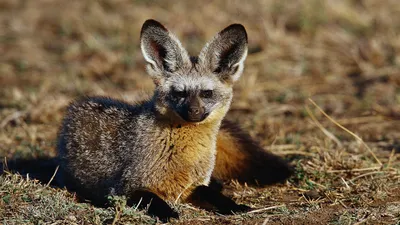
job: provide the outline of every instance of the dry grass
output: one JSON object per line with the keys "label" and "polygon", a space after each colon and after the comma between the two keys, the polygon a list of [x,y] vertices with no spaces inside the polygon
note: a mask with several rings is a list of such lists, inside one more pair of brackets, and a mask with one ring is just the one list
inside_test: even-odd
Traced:
{"label": "dry grass", "polygon": [[[237,223],[260,224],[395,224],[400,222],[400,46],[400,5],[397,0],[357,0],[319,1],[315,0],[285,1],[259,0],[245,1],[126,1],[122,0],[56,1],[30,1],[6,0],[0,3],[0,156],[10,158],[32,158],[55,155],[54,149],[57,130],[66,106],[71,100],[80,95],[106,95],[131,101],[152,90],[153,84],[144,71],[144,64],[139,47],[139,30],[145,19],[156,18],[177,34],[191,53],[197,53],[205,42],[218,31],[231,23],[238,22],[245,24],[249,34],[250,50],[244,75],[235,89],[235,98],[228,118],[237,121],[268,149],[291,160],[297,166],[296,175],[285,184],[259,189],[239,185],[234,182],[230,183],[225,191],[239,202],[248,204],[259,211],[227,217],[205,212],[186,205],[176,206],[181,213],[181,220],[173,222],[184,224]],[[98,224],[155,223],[153,219],[124,205],[124,199],[115,199],[115,208],[100,209],[76,201],[72,195],[63,190],[53,189],[15,175],[5,174],[0,177],[0,224]],[[309,102],[310,97],[321,110]]]}

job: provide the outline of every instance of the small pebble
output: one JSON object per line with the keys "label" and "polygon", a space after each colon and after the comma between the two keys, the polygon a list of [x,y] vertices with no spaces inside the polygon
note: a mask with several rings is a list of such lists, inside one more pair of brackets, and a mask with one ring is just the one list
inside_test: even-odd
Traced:
{"label": "small pebble", "polygon": [[321,196],[318,191],[314,190],[310,190],[310,191],[304,193],[304,195],[307,199],[312,200],[314,200],[320,198]]}

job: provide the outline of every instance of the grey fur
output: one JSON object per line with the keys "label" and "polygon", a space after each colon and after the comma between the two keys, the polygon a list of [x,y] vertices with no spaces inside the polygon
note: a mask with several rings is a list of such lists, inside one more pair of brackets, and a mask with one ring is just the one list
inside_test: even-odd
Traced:
{"label": "grey fur", "polygon": [[[79,195],[96,203],[103,204],[106,195],[113,194],[130,196],[136,190],[143,189],[153,191],[165,200],[174,200],[178,198],[193,186],[208,185],[215,162],[216,148],[216,139],[221,122],[229,108],[232,97],[232,84],[242,74],[243,62],[247,53],[247,35],[242,25],[232,25],[221,32],[201,51],[198,60],[191,60],[186,51],[175,36],[155,20],[149,20],[144,23],[141,34],[141,48],[148,65],[147,69],[156,84],[154,95],[150,100],[133,105],[107,98],[97,97],[81,99],[70,105],[60,130],[57,147],[61,163],[61,167],[66,179],[66,186],[71,190],[76,191]],[[182,117],[184,111],[191,107],[194,102],[188,98],[195,99],[196,107],[203,107],[205,115],[200,122],[192,122]],[[184,91],[188,97],[182,98],[174,96],[174,91]],[[212,91],[212,97],[202,98],[203,91]]]}

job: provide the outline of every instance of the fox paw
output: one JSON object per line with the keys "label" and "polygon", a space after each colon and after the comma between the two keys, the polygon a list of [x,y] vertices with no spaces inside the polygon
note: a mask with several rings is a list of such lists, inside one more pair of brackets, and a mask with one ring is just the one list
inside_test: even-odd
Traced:
{"label": "fox paw", "polygon": [[165,223],[169,221],[173,218],[175,219],[179,219],[179,214],[169,206],[166,204],[164,205],[158,205],[158,207],[149,207],[148,212],[149,214],[155,216],[159,218],[159,220]]}
{"label": "fox paw", "polygon": [[244,213],[252,210],[252,208],[246,205],[242,204],[236,204],[234,205],[229,206],[231,207],[222,208],[224,209],[219,209],[218,212],[225,215],[229,215],[239,213]]}

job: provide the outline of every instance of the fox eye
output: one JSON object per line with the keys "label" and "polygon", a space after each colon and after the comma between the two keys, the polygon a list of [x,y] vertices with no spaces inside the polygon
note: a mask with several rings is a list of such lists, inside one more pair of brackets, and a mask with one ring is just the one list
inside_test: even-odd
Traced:
{"label": "fox eye", "polygon": [[211,90],[202,90],[200,93],[200,97],[203,98],[211,98],[213,95],[213,91]]}
{"label": "fox eye", "polygon": [[177,98],[186,98],[187,96],[187,92],[183,91],[172,90],[172,95]]}

